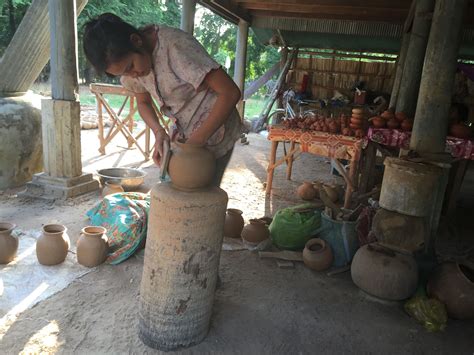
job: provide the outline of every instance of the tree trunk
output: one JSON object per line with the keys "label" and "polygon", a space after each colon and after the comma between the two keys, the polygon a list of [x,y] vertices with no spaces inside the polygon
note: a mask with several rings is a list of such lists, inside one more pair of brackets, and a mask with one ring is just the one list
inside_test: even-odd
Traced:
{"label": "tree trunk", "polygon": [[14,14],[15,9],[13,4],[13,0],[8,0],[9,18],[9,25],[11,35],[12,37],[16,30],[15,13]]}

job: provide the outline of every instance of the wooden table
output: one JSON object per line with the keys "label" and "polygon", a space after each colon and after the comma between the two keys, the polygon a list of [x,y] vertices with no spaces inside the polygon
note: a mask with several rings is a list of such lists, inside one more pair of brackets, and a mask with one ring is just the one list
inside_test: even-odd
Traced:
{"label": "wooden table", "polygon": [[[150,129],[148,125],[136,135],[133,134],[134,126],[134,116],[138,109],[135,103],[135,94],[121,86],[117,85],[103,84],[90,84],[90,91],[95,95],[97,100],[98,122],[99,137],[100,145],[98,151],[105,156],[105,149],[108,143],[120,132],[127,140],[130,149],[134,144],[143,155],[146,161],[148,160],[153,149],[150,144]],[[104,94],[123,96],[124,100],[117,113],[104,98]],[[103,117],[103,107],[112,121],[112,125],[106,134],[105,131]],[[162,126],[168,131],[168,122],[164,120],[163,116],[154,103],[152,104]],[[125,118],[121,119],[121,113],[129,100],[129,113]],[[138,139],[142,137],[145,134],[145,143],[143,147],[139,144]]]}
{"label": "wooden table", "polygon": [[[362,148],[364,140],[352,137],[321,132],[317,131],[304,131],[300,129],[287,129],[283,126],[279,125],[274,126],[270,126],[268,138],[272,142],[269,165],[267,169],[267,178],[266,193],[270,194],[272,188],[274,169],[285,162],[287,163],[287,179],[291,180],[292,167],[295,156],[303,152],[312,154],[332,159],[339,168],[338,171],[341,172],[347,184],[344,202],[344,208],[350,208],[352,193],[357,190],[358,180],[359,161],[361,157]],[[276,162],[276,155],[278,146],[280,142],[290,142],[290,151]],[[345,171],[339,161],[342,159],[350,161],[349,172]]]}

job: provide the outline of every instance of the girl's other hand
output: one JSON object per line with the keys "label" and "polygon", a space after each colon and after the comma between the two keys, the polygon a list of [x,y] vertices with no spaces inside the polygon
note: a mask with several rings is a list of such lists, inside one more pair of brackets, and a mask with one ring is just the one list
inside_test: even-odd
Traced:
{"label": "girl's other hand", "polygon": [[155,134],[155,144],[152,158],[153,158],[154,163],[160,167],[160,163],[163,156],[163,145],[165,141],[170,141],[170,138],[164,129],[159,129]]}

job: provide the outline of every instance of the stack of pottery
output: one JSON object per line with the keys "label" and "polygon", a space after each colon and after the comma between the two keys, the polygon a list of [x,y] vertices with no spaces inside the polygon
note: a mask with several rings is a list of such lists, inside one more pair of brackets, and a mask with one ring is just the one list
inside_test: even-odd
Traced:
{"label": "stack of pottery", "polygon": [[351,266],[351,274],[353,282],[361,289],[371,295],[378,297],[382,299],[396,301],[406,299],[413,295],[418,285],[418,267],[414,257],[410,254],[397,251],[375,244],[367,244],[360,248],[354,256]]}
{"label": "stack of pottery", "polygon": [[396,129],[400,127],[400,122],[396,119],[395,115],[392,111],[386,110],[388,111],[384,111],[380,116],[386,121],[386,124],[387,128],[392,129]]}
{"label": "stack of pottery", "polygon": [[352,110],[352,114],[349,125],[351,130],[354,131],[355,137],[360,138],[361,138],[365,135],[365,131],[367,124],[366,115],[365,117],[364,110],[360,108],[355,108],[353,109]]}
{"label": "stack of pottery", "polygon": [[224,236],[231,238],[240,238],[244,225],[244,220],[242,216],[242,211],[238,209],[227,209],[224,227]]}
{"label": "stack of pottery", "polygon": [[0,264],[7,264],[15,258],[18,247],[18,239],[12,235],[12,232],[16,226],[14,224],[5,222],[0,222]]}
{"label": "stack of pottery", "polygon": [[456,319],[474,319],[474,270],[463,264],[455,263],[443,263],[437,268],[431,276],[428,283],[427,288],[429,296],[437,299],[445,304],[449,316]]}
{"label": "stack of pottery", "polygon": [[115,184],[110,182],[105,182],[105,186],[102,191],[102,197],[104,197],[108,195],[117,193],[124,192],[124,191],[123,187],[119,184]]}
{"label": "stack of pottery", "polygon": [[108,239],[106,235],[106,229],[99,226],[87,226],[82,229],[81,234],[77,242],[77,260],[79,264],[88,267],[94,267],[100,265],[106,260],[108,252]]}
{"label": "stack of pottery", "polygon": [[247,225],[243,229],[241,235],[243,240],[251,244],[256,245],[269,238],[270,234],[268,227],[265,221],[258,219],[251,219]]}
{"label": "stack of pottery", "polygon": [[67,232],[67,228],[60,224],[50,224],[43,226],[43,233],[38,239],[36,245],[36,252],[39,263],[43,265],[56,265],[62,263],[66,258],[70,244],[70,240]]}
{"label": "stack of pottery", "polygon": [[170,159],[168,169],[168,173],[171,179],[173,187],[180,190],[187,191],[193,191],[205,188],[211,185],[216,171],[216,164],[214,154],[203,145],[188,144],[183,142],[175,142]]}
{"label": "stack of pottery", "polygon": [[333,261],[333,254],[330,246],[323,240],[319,238],[313,238],[307,242],[303,251],[303,261],[306,266],[311,269],[317,271],[322,271],[328,269],[331,265]]}

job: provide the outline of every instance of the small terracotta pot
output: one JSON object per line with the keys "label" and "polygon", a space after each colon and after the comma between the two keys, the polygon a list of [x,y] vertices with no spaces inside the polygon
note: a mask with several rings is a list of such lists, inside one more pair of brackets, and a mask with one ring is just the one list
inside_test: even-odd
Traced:
{"label": "small terracotta pot", "polygon": [[227,209],[225,220],[224,229],[224,236],[232,238],[240,238],[244,225],[244,220],[242,216],[242,211],[238,209]]}
{"label": "small terracotta pot", "polygon": [[308,182],[305,182],[297,188],[297,196],[304,200],[312,200],[316,198],[317,192],[314,188],[312,183]]}
{"label": "small terracotta pot", "polygon": [[389,129],[395,129],[399,128],[400,124],[398,120],[394,118],[392,118],[388,120],[386,124]]}
{"label": "small terracotta pot", "polygon": [[49,224],[44,226],[43,227],[43,232],[36,242],[36,252],[39,263],[43,265],[54,265],[62,263],[66,258],[70,244],[70,240],[67,232],[67,228],[60,224]]}
{"label": "small terracotta pot", "polygon": [[303,261],[306,266],[311,269],[318,271],[322,271],[328,269],[331,265],[333,261],[333,254],[331,249],[329,245],[323,240],[319,238],[311,239],[307,242],[303,251]]}
{"label": "small terracotta pot", "polygon": [[77,251],[76,249],[78,263],[87,267],[94,267],[103,263],[107,257],[108,251],[108,239],[106,235],[106,229],[99,226],[87,226],[82,229],[81,234],[77,242]]}
{"label": "small terracotta pot", "polygon": [[412,131],[413,125],[413,121],[409,120],[410,119],[406,119],[402,121],[401,125],[401,129],[405,131]]}
{"label": "small terracotta pot", "polygon": [[401,123],[405,120],[409,119],[408,118],[408,116],[403,112],[396,112],[395,114],[395,118]]}
{"label": "small terracotta pot", "polygon": [[180,142],[175,142],[169,163],[168,172],[172,182],[173,186],[179,189],[187,191],[200,189],[208,186],[212,183],[216,169],[216,164],[214,154],[203,145],[188,144]]}
{"label": "small terracotta pot", "polygon": [[359,126],[363,126],[365,120],[362,118],[358,118],[353,116],[350,120],[351,124]]}
{"label": "small terracotta pot", "polygon": [[460,123],[455,123],[450,126],[450,130],[449,131],[450,135],[457,138],[466,139],[470,137],[472,133],[470,127]]}
{"label": "small terracotta pot", "polygon": [[102,191],[102,196],[104,197],[111,194],[117,193],[124,192],[124,191],[123,187],[119,184],[115,184],[110,182],[106,182],[105,185],[105,186]]}
{"label": "small terracotta pot", "polygon": [[386,126],[386,122],[383,118],[379,116],[376,116],[370,119],[370,120],[372,124],[375,128],[382,128]]}
{"label": "small terracotta pot", "polygon": [[387,110],[383,112],[380,116],[386,120],[391,120],[389,119],[395,118],[395,115],[390,111]]}
{"label": "small terracotta pot", "polygon": [[11,235],[12,232],[16,226],[14,224],[5,222],[1,222],[0,225],[0,264],[7,264],[15,258],[18,247],[18,240],[15,236]]}
{"label": "small terracotta pot", "polygon": [[269,238],[270,235],[269,230],[265,222],[259,219],[251,219],[247,225],[243,229],[241,235],[244,240],[248,242],[257,244]]}
{"label": "small terracotta pot", "polygon": [[428,294],[445,304],[447,309],[448,314],[451,318],[460,319],[470,319],[474,318],[474,271],[462,264],[454,263],[443,263],[435,269],[428,282],[427,287]]}

